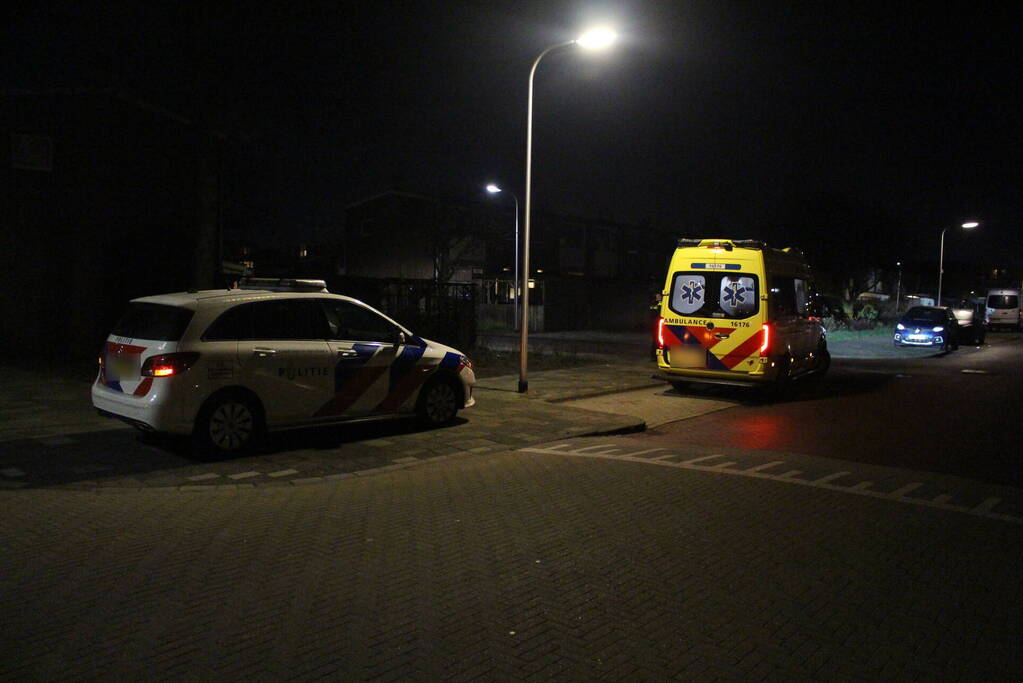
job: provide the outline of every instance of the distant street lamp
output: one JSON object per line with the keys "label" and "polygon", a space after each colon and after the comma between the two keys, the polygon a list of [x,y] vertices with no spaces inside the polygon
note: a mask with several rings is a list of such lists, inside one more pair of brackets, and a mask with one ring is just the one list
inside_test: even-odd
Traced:
{"label": "distant street lamp", "polygon": [[531,211],[531,182],[532,164],[531,159],[532,137],[533,87],[535,73],[543,57],[556,50],[576,45],[585,49],[599,49],[609,46],[617,38],[616,33],[604,27],[586,32],[576,39],[552,45],[541,52],[534,62],[530,71],[528,87],[527,125],[526,175],[525,180],[525,212],[523,243],[523,281],[528,285],[524,287],[521,307],[520,340],[520,354],[518,392],[523,394],[528,390],[527,369],[529,313],[529,271]]}
{"label": "distant street lamp", "polygon": [[514,303],[515,307],[514,324],[518,324],[520,319],[519,314],[519,305],[520,300],[519,283],[519,203],[516,194],[510,191],[504,190],[494,183],[490,183],[486,187],[487,192],[494,195],[505,192],[511,195],[514,201],[515,211],[514,238]]}
{"label": "distant street lamp", "polygon": [[[941,297],[943,273],[943,262],[944,238],[947,227],[941,231],[941,243],[939,261],[939,283],[936,304],[937,306],[941,306]],[[975,221],[961,223],[961,227],[965,229],[970,229],[978,227],[979,223]]]}
{"label": "distant street lamp", "polygon": [[901,262],[897,262],[898,271],[897,290],[897,296],[895,312],[897,316],[899,312],[901,289]]}

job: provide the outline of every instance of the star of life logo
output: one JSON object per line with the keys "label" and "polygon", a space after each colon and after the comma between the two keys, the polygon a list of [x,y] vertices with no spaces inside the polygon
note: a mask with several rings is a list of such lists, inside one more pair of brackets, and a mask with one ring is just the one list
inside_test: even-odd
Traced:
{"label": "star of life logo", "polygon": [[705,287],[701,284],[693,280],[690,280],[681,287],[679,295],[681,300],[691,306],[697,302],[702,301]]}
{"label": "star of life logo", "polygon": [[723,291],[724,292],[723,301],[726,305],[732,308],[735,308],[747,302],[746,295],[752,290],[740,283],[736,282],[729,285],[724,286]]}

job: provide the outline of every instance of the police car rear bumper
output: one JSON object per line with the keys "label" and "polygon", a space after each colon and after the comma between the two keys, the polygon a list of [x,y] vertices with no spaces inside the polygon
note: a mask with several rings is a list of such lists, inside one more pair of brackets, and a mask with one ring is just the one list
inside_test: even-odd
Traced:
{"label": "police car rear bumper", "polygon": [[120,420],[146,431],[173,433],[190,433],[190,425],[182,424],[178,414],[167,406],[153,400],[154,396],[138,397],[110,389],[94,382],[91,390],[92,404],[101,415]]}

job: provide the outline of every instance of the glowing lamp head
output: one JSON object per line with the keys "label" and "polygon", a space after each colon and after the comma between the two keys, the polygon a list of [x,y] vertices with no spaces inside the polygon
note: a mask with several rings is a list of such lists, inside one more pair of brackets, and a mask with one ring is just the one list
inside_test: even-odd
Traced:
{"label": "glowing lamp head", "polygon": [[502,192],[502,189],[494,183],[490,183],[485,188],[488,193],[492,194],[496,194]]}
{"label": "glowing lamp head", "polygon": [[588,49],[601,49],[606,47],[613,43],[616,39],[617,35],[614,31],[607,28],[597,28],[583,33],[575,42],[581,47]]}
{"label": "glowing lamp head", "polygon": [[975,228],[979,226],[979,223],[975,221],[970,221],[972,222],[967,222],[963,223],[961,227],[967,229]]}

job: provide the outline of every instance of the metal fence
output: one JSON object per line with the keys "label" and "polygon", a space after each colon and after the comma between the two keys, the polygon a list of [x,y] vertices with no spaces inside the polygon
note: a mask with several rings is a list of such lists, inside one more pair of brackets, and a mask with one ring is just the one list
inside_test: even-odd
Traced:
{"label": "metal fence", "polygon": [[477,333],[477,286],[467,282],[443,283],[430,280],[386,279],[344,277],[327,278],[328,289],[332,292],[354,297],[384,312],[418,335],[461,349],[469,349],[475,345]]}

